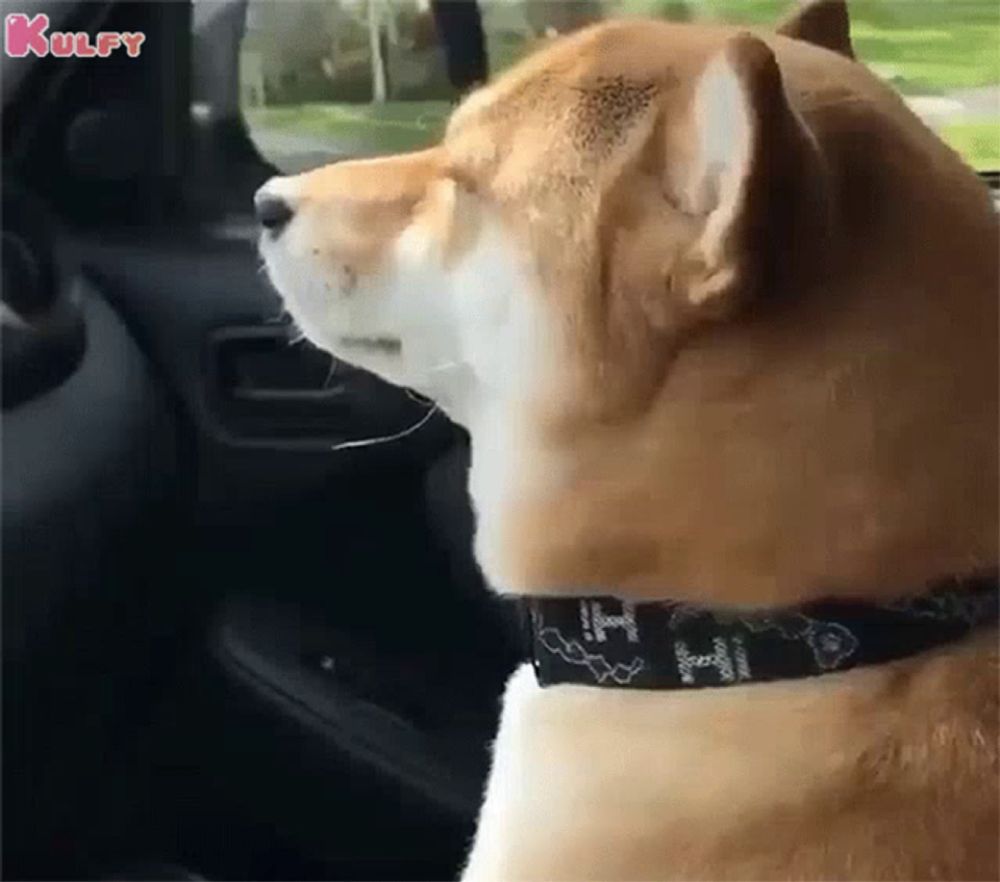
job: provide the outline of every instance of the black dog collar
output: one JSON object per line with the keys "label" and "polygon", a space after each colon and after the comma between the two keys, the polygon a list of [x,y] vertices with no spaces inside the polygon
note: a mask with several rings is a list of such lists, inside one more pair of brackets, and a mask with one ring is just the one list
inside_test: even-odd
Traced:
{"label": "black dog collar", "polygon": [[683,689],[802,678],[900,659],[961,638],[976,628],[998,622],[998,572],[994,571],[935,584],[927,594],[883,605],[835,601],[819,602],[776,613],[758,614],[728,613],[671,601],[632,603],[608,597],[531,598],[526,600],[534,669],[540,686],[568,683],[647,689]]}

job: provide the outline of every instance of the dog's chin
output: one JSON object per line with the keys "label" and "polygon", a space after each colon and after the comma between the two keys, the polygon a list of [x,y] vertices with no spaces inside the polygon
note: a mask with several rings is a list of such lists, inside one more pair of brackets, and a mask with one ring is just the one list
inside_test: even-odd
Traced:
{"label": "dog's chin", "polygon": [[455,361],[444,361],[431,367],[419,360],[413,363],[414,349],[409,350],[399,337],[381,334],[351,334],[335,336],[329,350],[337,359],[374,374],[389,384],[415,392],[427,399],[456,423],[468,426],[469,407],[475,385],[475,378],[469,365]]}
{"label": "dog's chin", "polygon": [[[331,302],[331,291],[325,278],[312,270],[307,260],[294,260],[271,243],[262,243],[261,248],[268,276],[294,325],[308,342],[342,362],[369,373],[394,386],[415,391],[431,400],[454,421],[466,425],[476,383],[473,368],[465,363],[457,346],[448,333],[438,341],[433,331],[440,333],[440,323],[406,343],[390,316],[383,326],[373,309],[359,321],[357,300],[337,305]],[[380,292],[365,292],[376,297]]]}

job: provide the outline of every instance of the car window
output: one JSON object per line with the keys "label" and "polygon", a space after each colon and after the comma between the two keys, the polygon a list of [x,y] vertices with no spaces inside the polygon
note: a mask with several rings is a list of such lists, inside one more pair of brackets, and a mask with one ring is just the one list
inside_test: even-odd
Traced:
{"label": "car window", "polygon": [[[547,39],[601,19],[629,16],[771,25],[781,19],[792,4],[787,0],[478,0],[249,0],[239,59],[239,101],[253,138],[262,154],[287,174],[342,156],[388,153],[430,145],[438,138],[454,101],[488,71],[492,77]],[[901,92],[912,108],[978,170],[1000,170],[1000,6],[993,0],[852,0],[852,38],[858,57]]]}

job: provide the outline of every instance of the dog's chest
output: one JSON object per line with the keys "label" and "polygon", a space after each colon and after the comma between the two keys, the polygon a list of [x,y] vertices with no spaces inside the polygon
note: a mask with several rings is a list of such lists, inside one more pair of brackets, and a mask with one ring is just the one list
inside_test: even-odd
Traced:
{"label": "dog's chest", "polygon": [[[953,675],[966,681],[986,663],[980,646],[974,645],[927,663],[913,661],[793,682],[671,693],[572,686],[539,687],[530,665],[521,667],[508,683],[486,796],[464,880],[489,880],[925,878],[936,868],[949,878],[971,878],[996,865],[996,848],[975,832],[997,823],[995,710],[988,712],[987,677],[982,696],[959,699],[932,694]],[[965,734],[969,713],[980,713],[983,731],[994,732],[973,751]],[[897,689],[907,671],[913,671],[910,689]],[[913,829],[927,831],[916,840]]]}

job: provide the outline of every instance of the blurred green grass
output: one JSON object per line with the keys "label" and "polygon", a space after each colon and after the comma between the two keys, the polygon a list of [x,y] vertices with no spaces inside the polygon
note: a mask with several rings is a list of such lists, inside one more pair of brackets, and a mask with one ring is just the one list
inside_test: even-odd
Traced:
{"label": "blurred green grass", "polygon": [[[907,96],[936,96],[957,90],[1000,85],[1000,4],[995,0],[851,0],[852,37],[858,57]],[[249,108],[245,112],[252,129],[263,128],[329,141],[345,152],[384,153],[416,149],[432,143],[441,135],[450,107],[447,101],[390,101],[383,105],[364,104],[310,103],[292,106]],[[1000,116],[992,119],[956,119],[942,127],[940,134],[978,169],[1000,169]],[[699,0],[685,4],[691,18],[771,25],[781,19],[790,6],[789,0]],[[620,0],[604,3],[608,15],[661,15],[684,6],[673,0]],[[525,47],[505,41],[491,41],[491,70],[497,74],[523,54]]]}
{"label": "blurred green grass", "polygon": [[944,126],[939,134],[975,168],[982,170],[1000,170],[1000,118],[988,121],[949,124]]}
{"label": "blurred green grass", "polygon": [[[994,0],[850,0],[852,42],[859,57],[889,79],[905,94],[941,94],[948,90],[1000,83],[1000,4]],[[698,0],[690,5],[696,18],[767,26],[781,21],[793,4],[787,0]],[[622,7],[632,12],[654,14],[667,0],[621,0]]]}
{"label": "blurred green grass", "polygon": [[447,101],[391,101],[384,104],[341,104],[311,103],[291,106],[248,108],[245,113],[251,129],[260,128],[289,132],[334,143],[346,153],[389,153],[417,149],[435,142],[443,131],[451,106]]}
{"label": "blurred green grass", "polygon": [[[438,140],[442,132],[451,106],[443,101],[420,102],[389,102],[384,105],[344,105],[310,104],[288,107],[251,109],[246,112],[251,127],[290,132],[334,143],[346,153],[390,153],[419,149]],[[943,126],[939,134],[975,168],[982,170],[1000,170],[1000,116],[991,120],[951,123]]]}

